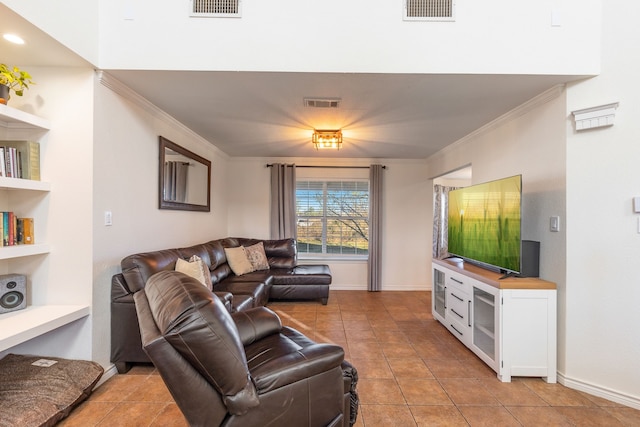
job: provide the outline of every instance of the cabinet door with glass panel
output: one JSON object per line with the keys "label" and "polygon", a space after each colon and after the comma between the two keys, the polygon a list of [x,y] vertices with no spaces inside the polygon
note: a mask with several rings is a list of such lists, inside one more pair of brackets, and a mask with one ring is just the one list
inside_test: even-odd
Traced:
{"label": "cabinet door with glass panel", "polygon": [[433,300],[432,307],[432,312],[435,316],[439,316],[443,320],[445,319],[446,305],[446,293],[445,276],[445,272],[437,268],[433,268],[433,291],[432,296]]}
{"label": "cabinet door with glass panel", "polygon": [[473,327],[472,337],[473,349],[478,356],[493,369],[498,371],[500,344],[498,336],[499,334],[499,301],[499,291],[488,286],[482,290],[479,286],[482,285],[477,281],[473,287],[473,301],[472,305],[473,319],[472,323]]}

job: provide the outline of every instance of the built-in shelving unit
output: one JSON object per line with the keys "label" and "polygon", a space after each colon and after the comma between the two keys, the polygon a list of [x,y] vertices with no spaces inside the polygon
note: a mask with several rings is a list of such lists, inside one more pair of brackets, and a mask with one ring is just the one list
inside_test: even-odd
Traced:
{"label": "built-in shelving unit", "polygon": [[[55,294],[58,284],[45,273],[40,273],[31,285],[27,289],[28,295],[35,286],[46,296],[39,298],[38,304],[28,304],[27,308],[0,314],[0,352],[4,351],[50,332],[85,317],[90,314],[90,305],[60,304],[48,301],[47,294]],[[0,211],[14,210],[13,200],[19,199],[22,211],[18,213],[22,216],[33,216],[37,224],[47,224],[46,209],[38,209],[38,205],[42,203],[52,186],[49,182],[14,178],[0,177],[0,192],[2,203]],[[46,119],[0,104],[0,140],[31,138],[33,140],[39,140],[50,130],[50,123]],[[38,262],[24,262],[26,257],[48,256],[51,246],[42,235],[35,233],[36,243],[0,247],[0,260],[1,274],[14,273],[13,269],[17,267],[19,274],[31,275],[29,269]]]}
{"label": "built-in shelving unit", "polygon": [[25,245],[19,245],[4,247],[0,247],[0,260],[10,259],[14,258],[37,255],[49,253],[51,247],[45,243],[41,244]]}
{"label": "built-in shelving unit", "polygon": [[30,306],[23,310],[16,311],[0,315],[0,351],[3,351],[41,335],[86,316],[91,312],[88,306],[74,305],[45,305],[43,306]]}
{"label": "built-in shelving unit", "polygon": [[50,183],[41,181],[37,181],[25,179],[14,178],[0,177],[0,190],[24,190],[45,192],[49,192],[51,189]]}
{"label": "built-in shelving unit", "polygon": [[22,129],[27,128],[34,129],[49,130],[51,126],[49,121],[43,118],[34,115],[8,106],[4,104],[0,104],[0,126],[7,128],[15,128]]}

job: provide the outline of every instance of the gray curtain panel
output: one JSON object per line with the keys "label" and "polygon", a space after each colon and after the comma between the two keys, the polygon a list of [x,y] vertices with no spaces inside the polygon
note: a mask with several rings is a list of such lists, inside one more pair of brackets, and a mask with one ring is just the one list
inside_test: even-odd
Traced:
{"label": "gray curtain panel", "polygon": [[296,183],[296,170],[294,164],[284,164],[274,163],[271,168],[271,205],[270,226],[272,239],[297,238],[296,217],[296,203],[295,199]]}
{"label": "gray curtain panel", "polygon": [[434,187],[434,203],[433,226],[433,250],[432,252],[433,258],[440,258],[448,255],[448,196],[450,191],[461,187],[450,187],[435,184]]}
{"label": "gray curtain panel", "polygon": [[165,164],[165,171],[164,175],[165,179],[164,186],[165,191],[164,200],[178,202],[186,202],[188,171],[189,163],[172,161],[167,161]]}
{"label": "gray curtain panel", "polygon": [[368,286],[368,291],[378,291],[382,290],[382,255],[382,244],[381,240],[382,234],[383,178],[383,166],[378,164],[374,164],[370,166],[370,175],[369,179],[370,185],[370,215],[369,238]]}

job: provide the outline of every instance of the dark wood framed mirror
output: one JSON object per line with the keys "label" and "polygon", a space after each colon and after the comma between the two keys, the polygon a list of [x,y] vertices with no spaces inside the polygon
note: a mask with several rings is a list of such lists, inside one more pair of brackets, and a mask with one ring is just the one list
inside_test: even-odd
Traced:
{"label": "dark wood framed mirror", "polygon": [[210,161],[159,135],[159,209],[198,211],[210,212],[211,168]]}

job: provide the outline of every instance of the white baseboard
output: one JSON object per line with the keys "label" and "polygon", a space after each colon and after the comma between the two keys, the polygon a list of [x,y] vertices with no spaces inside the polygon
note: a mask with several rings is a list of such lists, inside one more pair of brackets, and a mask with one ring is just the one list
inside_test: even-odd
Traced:
{"label": "white baseboard", "polygon": [[[425,287],[425,285],[409,285],[395,286],[383,285],[382,291],[431,291],[431,288]],[[335,290],[339,291],[344,290],[360,290],[365,291],[367,290],[366,285],[350,285],[346,284],[338,285],[332,284],[330,286],[330,290]]]}
{"label": "white baseboard", "polygon": [[118,374],[117,370],[114,364],[111,364],[105,371],[100,379],[94,388],[94,389],[99,387],[100,386],[109,379],[114,376]]}
{"label": "white baseboard", "polygon": [[569,378],[558,372],[558,382],[569,388],[577,390],[599,397],[627,406],[636,409],[640,410],[640,398],[623,394],[616,391],[591,384],[575,379]]}
{"label": "white baseboard", "polygon": [[362,285],[350,285],[346,284],[340,285],[336,285],[332,284],[331,286],[330,284],[330,290],[336,290],[340,291],[345,290],[350,290],[350,291],[354,290],[358,290],[367,291],[366,286]]}

